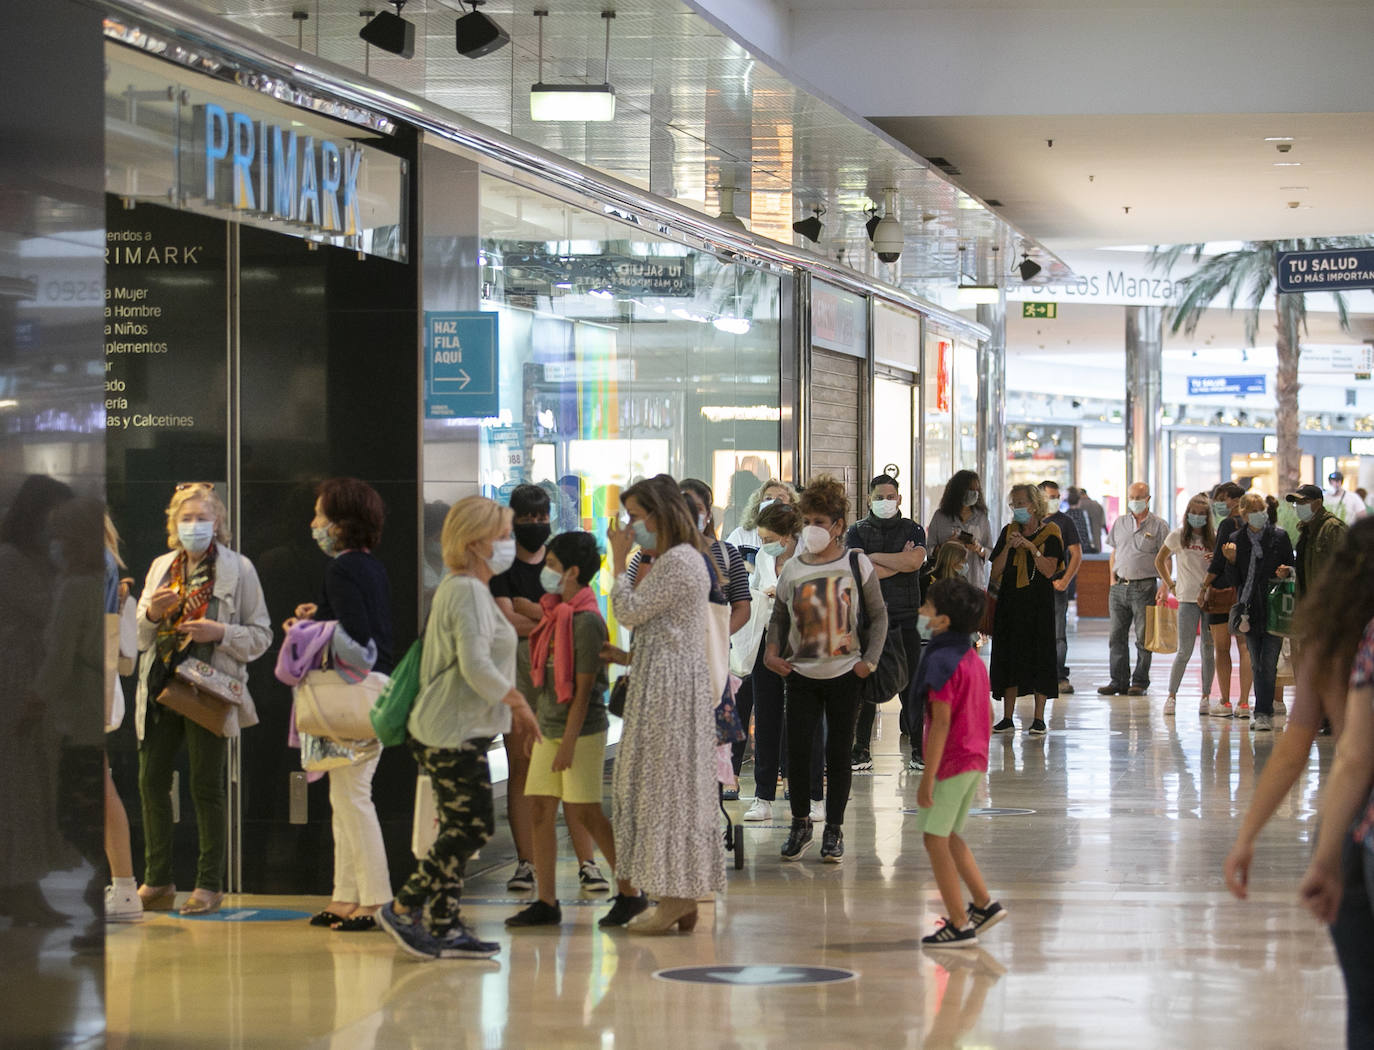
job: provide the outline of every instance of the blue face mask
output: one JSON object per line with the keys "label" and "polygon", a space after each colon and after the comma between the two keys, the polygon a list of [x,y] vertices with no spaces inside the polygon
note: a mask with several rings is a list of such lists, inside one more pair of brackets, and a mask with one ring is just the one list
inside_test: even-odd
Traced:
{"label": "blue face mask", "polygon": [[784,543],[778,541],[766,543],[760,548],[761,552],[775,558],[783,554],[786,548]]}
{"label": "blue face mask", "polygon": [[213,539],[215,530],[215,522],[211,521],[179,522],[177,528],[179,542],[183,549],[190,553],[197,554],[201,553],[208,549]]}
{"label": "blue face mask", "polygon": [[553,594],[560,594],[563,589],[563,581],[562,574],[546,566],[540,571],[540,583],[546,593]]}
{"label": "blue face mask", "polygon": [[1295,506],[1295,513],[1299,520],[1305,522],[1312,519],[1314,512],[1313,508],[1310,504],[1298,503]]}
{"label": "blue face mask", "polygon": [[1257,531],[1262,530],[1269,521],[1267,512],[1263,511],[1249,512],[1246,516],[1249,527]]}
{"label": "blue face mask", "polygon": [[1219,519],[1223,519],[1229,516],[1229,505],[1224,501],[1213,501],[1212,505],[1213,513]]}
{"label": "blue face mask", "polygon": [[1013,521],[1017,524],[1025,524],[1029,522],[1031,517],[1030,509],[1025,507],[1012,508]]}
{"label": "blue face mask", "polygon": [[1187,513],[1187,521],[1190,526],[1195,529],[1203,529],[1207,523],[1207,516],[1203,514]]}
{"label": "blue face mask", "polygon": [[916,626],[919,636],[924,640],[929,641],[933,636],[933,632],[930,625],[930,617],[920,614],[919,613]]}
{"label": "blue face mask", "polygon": [[631,528],[636,544],[646,550],[657,550],[657,535],[649,530],[642,520],[633,522]]}

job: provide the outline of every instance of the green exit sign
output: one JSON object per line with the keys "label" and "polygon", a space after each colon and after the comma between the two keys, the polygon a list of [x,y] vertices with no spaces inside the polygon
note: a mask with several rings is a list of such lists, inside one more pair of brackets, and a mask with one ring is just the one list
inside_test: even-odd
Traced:
{"label": "green exit sign", "polygon": [[1053,319],[1057,318],[1057,302],[1023,302],[1023,318],[1030,318]]}

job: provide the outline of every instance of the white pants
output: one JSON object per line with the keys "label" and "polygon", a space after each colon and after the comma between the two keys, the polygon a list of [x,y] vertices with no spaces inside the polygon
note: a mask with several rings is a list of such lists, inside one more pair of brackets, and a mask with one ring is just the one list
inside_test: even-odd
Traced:
{"label": "white pants", "polygon": [[329,772],[330,798],[333,814],[332,824],[335,846],[333,900],[365,906],[381,905],[393,897],[384,845],[371,794],[373,777],[379,760],[379,756],[365,763],[334,769]]}

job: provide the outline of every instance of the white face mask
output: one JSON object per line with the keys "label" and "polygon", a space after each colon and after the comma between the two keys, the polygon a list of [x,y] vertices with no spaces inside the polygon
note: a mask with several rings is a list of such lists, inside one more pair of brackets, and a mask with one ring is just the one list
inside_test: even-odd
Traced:
{"label": "white face mask", "polygon": [[698,514],[696,519],[698,531],[705,533],[708,523],[708,515],[703,512]]}
{"label": "white face mask", "polygon": [[516,546],[514,538],[494,539],[492,554],[484,559],[489,569],[494,575],[498,575],[508,570],[515,560]]}
{"label": "white face mask", "polygon": [[761,511],[778,502],[776,498],[766,498],[768,499],[761,500],[758,506],[758,510]]}
{"label": "white face mask", "polygon": [[877,517],[883,519],[889,519],[895,516],[898,511],[898,503],[896,499],[875,499],[871,501],[872,514]]}
{"label": "white face mask", "polygon": [[802,546],[807,553],[816,554],[824,550],[830,545],[832,537],[828,530],[816,525],[807,525],[802,530],[800,538]]}
{"label": "white face mask", "polygon": [[1129,510],[1132,514],[1140,514],[1146,511],[1149,505],[1148,499],[1143,500],[1129,500],[1127,505]]}
{"label": "white face mask", "polygon": [[179,522],[177,526],[179,544],[189,553],[198,554],[207,550],[214,536],[216,522],[210,521]]}

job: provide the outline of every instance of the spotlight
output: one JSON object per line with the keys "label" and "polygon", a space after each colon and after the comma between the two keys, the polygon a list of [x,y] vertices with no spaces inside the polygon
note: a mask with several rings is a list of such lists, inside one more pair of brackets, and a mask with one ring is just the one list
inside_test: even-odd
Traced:
{"label": "spotlight", "polygon": [[904,231],[896,217],[896,188],[884,189],[884,218],[879,221],[873,232],[872,239],[873,247],[880,261],[891,264],[898,260],[904,247],[905,241]]}
{"label": "spotlight", "polygon": [[384,11],[378,14],[360,30],[359,35],[365,42],[380,49],[407,59],[414,57],[415,25],[399,16],[407,0],[390,0],[396,8],[396,14]]}
{"label": "spotlight", "polygon": [[872,242],[877,228],[881,221],[878,208],[876,206],[867,210],[870,217],[865,224],[865,231],[870,242]]}
{"label": "spotlight", "polygon": [[823,225],[820,218],[825,212],[824,207],[816,207],[812,216],[794,223],[792,227],[794,231],[812,243],[818,243],[822,231]]}
{"label": "spotlight", "polygon": [[1042,267],[1040,265],[1029,258],[1027,253],[1023,258],[1022,262],[1018,264],[1017,269],[1022,281],[1029,281],[1042,271]]}
{"label": "spotlight", "polygon": [[479,58],[500,49],[510,41],[509,33],[494,21],[477,10],[486,0],[466,0],[472,11],[457,19],[455,24],[456,46],[458,53],[470,58]]}
{"label": "spotlight", "polygon": [[539,24],[538,56],[540,81],[531,86],[530,99],[530,112],[532,121],[612,121],[615,115],[616,95],[608,77],[611,21],[615,18],[615,11],[607,10],[600,13],[606,25],[604,75],[604,82],[600,84],[547,84],[543,82],[542,22],[549,12],[541,9],[534,12]]}

